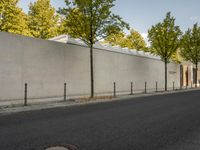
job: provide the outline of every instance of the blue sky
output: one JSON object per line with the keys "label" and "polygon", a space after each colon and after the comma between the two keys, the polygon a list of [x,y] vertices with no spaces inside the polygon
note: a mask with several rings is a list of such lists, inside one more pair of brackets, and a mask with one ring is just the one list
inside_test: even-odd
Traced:
{"label": "blue sky", "polygon": [[[200,1],[198,0],[116,0],[115,5],[113,9],[113,12],[121,16],[124,20],[130,24],[131,28],[137,30],[145,36],[145,35],[150,27],[163,19],[168,11],[171,11],[173,16],[175,16],[177,25],[181,25],[180,26],[183,31],[190,27],[195,23],[200,21],[200,11],[199,7],[200,5]],[[56,8],[65,6],[64,0],[51,0],[52,5]],[[33,0],[21,0],[19,4],[20,8],[21,6],[27,13],[29,1],[35,1]]]}

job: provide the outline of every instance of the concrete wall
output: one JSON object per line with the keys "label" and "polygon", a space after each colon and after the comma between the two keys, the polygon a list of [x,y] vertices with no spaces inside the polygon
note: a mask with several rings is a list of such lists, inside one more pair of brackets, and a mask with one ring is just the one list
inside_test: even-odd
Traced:
{"label": "concrete wall", "polygon": [[[69,95],[89,95],[90,91],[90,73],[89,54],[89,50],[87,47],[74,44],[66,44],[50,41],[38,39],[0,32],[0,100],[19,99],[23,99],[24,93],[24,83],[28,83],[28,96],[32,98],[58,97],[63,95],[63,86],[64,82],[67,82],[67,91]],[[164,88],[164,63],[159,60],[145,57],[137,56],[100,49],[94,49],[94,67],[95,89],[95,94],[101,94],[108,93],[113,91],[113,82],[116,82],[117,86],[117,91],[124,92],[130,92],[130,82],[133,82],[134,86],[134,90],[144,90],[144,82],[147,81],[147,87],[149,88],[155,89],[155,82],[157,81],[160,88]],[[169,65],[168,74],[169,82],[168,86],[172,87],[173,80],[179,87],[180,76],[179,69],[179,65],[171,63]]]}
{"label": "concrete wall", "polygon": [[[104,92],[108,91],[112,92],[113,90],[113,82],[116,82],[117,87],[117,91],[123,92],[127,91],[130,92],[130,85],[132,81],[133,83],[134,89],[135,91],[139,91],[144,90],[145,80],[147,83],[147,88],[150,89],[155,90],[156,82],[157,80],[158,84],[158,87],[163,89],[164,87],[164,63],[159,60],[148,58],[117,53],[104,51],[100,50],[96,50],[95,53],[95,77],[96,91],[104,93]],[[169,67],[168,72],[168,87],[172,87],[173,85],[173,81],[175,81],[176,86],[179,86],[180,75],[179,70],[179,65],[174,64],[170,63],[168,67]]]}

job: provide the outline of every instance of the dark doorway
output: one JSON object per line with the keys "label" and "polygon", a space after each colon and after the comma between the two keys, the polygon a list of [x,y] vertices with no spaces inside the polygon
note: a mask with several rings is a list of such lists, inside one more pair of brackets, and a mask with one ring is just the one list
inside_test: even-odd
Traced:
{"label": "dark doorway", "polygon": [[183,65],[180,65],[180,87],[184,86],[183,85]]}
{"label": "dark doorway", "polygon": [[188,66],[187,69],[185,73],[186,73],[186,86],[190,85],[189,84],[189,77],[188,72],[189,74]]}
{"label": "dark doorway", "polygon": [[193,81],[195,85],[196,83],[195,82],[197,78],[196,73],[196,68],[193,68]]}

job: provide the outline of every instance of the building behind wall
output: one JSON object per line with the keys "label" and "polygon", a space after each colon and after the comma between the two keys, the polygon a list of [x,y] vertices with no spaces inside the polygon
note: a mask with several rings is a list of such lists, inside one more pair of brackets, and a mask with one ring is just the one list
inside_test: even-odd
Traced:
{"label": "building behind wall", "polygon": [[194,87],[196,83],[195,84],[196,79],[197,78],[198,84],[197,86],[199,86],[200,80],[200,69],[198,69],[197,77],[196,77],[196,69],[194,65],[193,64],[184,62],[180,67],[181,73],[180,72],[181,76],[180,83],[182,86],[190,86]]}
{"label": "building behind wall", "polygon": [[[81,41],[77,39],[73,39],[69,38],[66,42],[61,40],[64,43],[39,39],[1,32],[0,33],[0,53],[1,51],[0,60],[0,100],[23,99],[24,93],[24,83],[28,83],[28,98],[44,98],[63,97],[63,84],[67,82],[67,96],[73,97],[74,96],[90,96],[90,59],[89,48]],[[147,82],[147,87],[149,91],[155,91],[156,82],[158,82],[158,88],[164,90],[164,64],[159,58],[148,53],[144,53],[143,51],[131,50],[126,48],[114,47],[97,43],[94,49],[94,75],[95,95],[112,95],[113,91],[113,82],[116,82],[116,89],[118,93],[124,93],[129,94],[130,90],[131,82],[133,82],[134,92],[140,92],[144,91],[145,82]],[[171,90],[174,82],[176,87],[180,87],[180,64],[170,63],[168,66],[168,86]]]}

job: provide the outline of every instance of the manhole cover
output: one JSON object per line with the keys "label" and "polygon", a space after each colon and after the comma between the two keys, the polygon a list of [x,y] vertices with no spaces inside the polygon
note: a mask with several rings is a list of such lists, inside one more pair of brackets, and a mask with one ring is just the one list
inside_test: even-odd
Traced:
{"label": "manhole cover", "polygon": [[70,145],[66,145],[64,146],[50,146],[45,148],[44,150],[78,150],[76,146]]}
{"label": "manhole cover", "polygon": [[47,150],[70,150],[68,148],[59,146],[53,146],[55,147],[51,147],[44,149]]}

